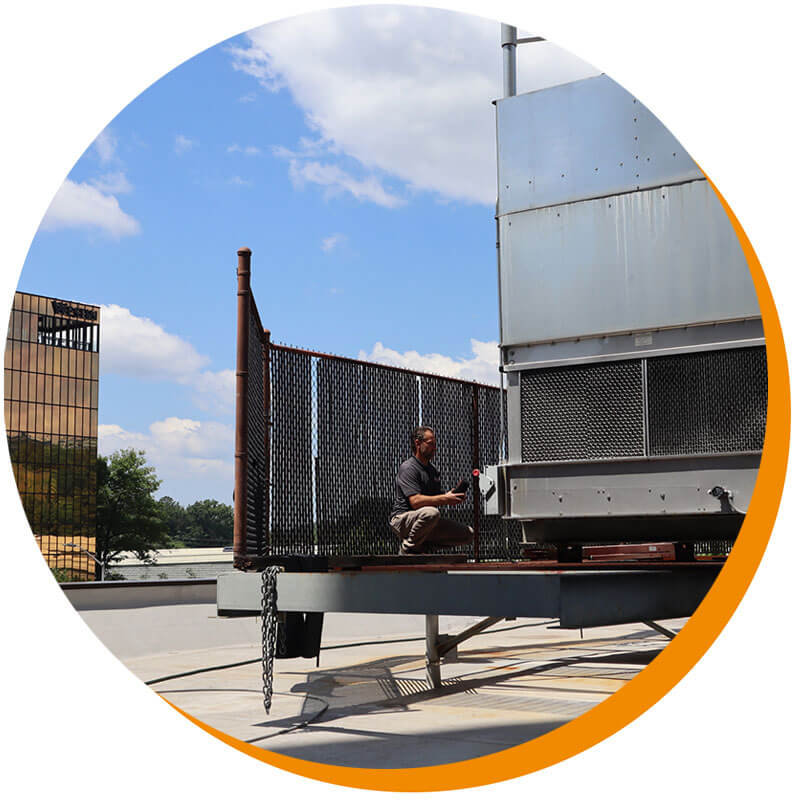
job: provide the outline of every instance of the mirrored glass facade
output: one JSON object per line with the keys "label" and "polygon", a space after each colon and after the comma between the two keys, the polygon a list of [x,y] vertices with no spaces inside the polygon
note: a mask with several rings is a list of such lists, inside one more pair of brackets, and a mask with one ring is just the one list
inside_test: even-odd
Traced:
{"label": "mirrored glass facade", "polygon": [[94,562],[82,550],[94,551],[95,529],[100,307],[16,292],[9,321],[4,364],[4,410],[9,449],[16,482],[30,526],[49,565],[64,570],[73,577],[92,580],[95,574]]}

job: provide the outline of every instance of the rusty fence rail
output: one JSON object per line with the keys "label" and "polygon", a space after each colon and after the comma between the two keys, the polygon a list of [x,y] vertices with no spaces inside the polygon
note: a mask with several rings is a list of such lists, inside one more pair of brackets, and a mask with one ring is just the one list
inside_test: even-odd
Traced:
{"label": "rusty fence rail", "polygon": [[[236,470],[234,546],[234,565],[241,569],[257,568],[267,555],[383,555],[396,553],[398,545],[388,523],[398,465],[410,455],[410,433],[421,423],[435,429],[439,446],[435,460],[445,487],[453,487],[474,469],[498,462],[505,445],[500,388],[273,343],[261,324],[249,284],[250,250],[239,251],[239,289],[237,353]],[[464,505],[446,509],[443,513],[477,530],[474,545],[460,549],[477,560],[507,560],[519,557],[520,524],[485,515],[475,477]]]}

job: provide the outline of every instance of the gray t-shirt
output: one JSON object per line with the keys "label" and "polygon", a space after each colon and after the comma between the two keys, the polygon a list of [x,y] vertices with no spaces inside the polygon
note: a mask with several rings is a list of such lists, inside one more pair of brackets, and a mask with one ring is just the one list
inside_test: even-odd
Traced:
{"label": "gray t-shirt", "polygon": [[408,498],[417,494],[432,496],[442,494],[440,475],[438,471],[432,464],[423,465],[414,455],[400,465],[395,482],[395,496],[390,518],[402,513],[412,510]]}

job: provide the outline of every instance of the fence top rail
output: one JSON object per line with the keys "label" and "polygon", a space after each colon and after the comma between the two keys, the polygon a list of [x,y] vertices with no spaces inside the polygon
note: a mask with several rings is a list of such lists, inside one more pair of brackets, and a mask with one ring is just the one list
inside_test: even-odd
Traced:
{"label": "fence top rail", "polygon": [[429,377],[470,386],[494,390],[499,390],[499,387],[473,380],[461,379],[434,373],[430,373],[376,362],[372,362],[339,355],[304,349],[269,341],[270,349],[315,357],[341,361],[389,370],[416,376]]}

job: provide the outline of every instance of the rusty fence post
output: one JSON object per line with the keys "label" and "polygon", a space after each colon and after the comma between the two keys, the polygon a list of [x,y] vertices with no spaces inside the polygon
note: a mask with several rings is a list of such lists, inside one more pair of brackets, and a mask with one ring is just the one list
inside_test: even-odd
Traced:
{"label": "rusty fence post", "polygon": [[476,562],[480,560],[480,535],[481,507],[479,489],[479,479],[476,473],[480,468],[479,462],[480,458],[479,439],[480,432],[479,415],[479,389],[478,384],[474,383],[472,389],[473,432],[473,468],[472,485],[473,507],[474,549],[474,558]]}
{"label": "rusty fence post", "polygon": [[237,285],[237,336],[236,361],[235,450],[234,507],[234,531],[233,552],[234,568],[244,569],[247,561],[247,437],[248,431],[247,408],[249,317],[251,300],[250,283],[250,268],[251,250],[247,247],[238,250]]}

